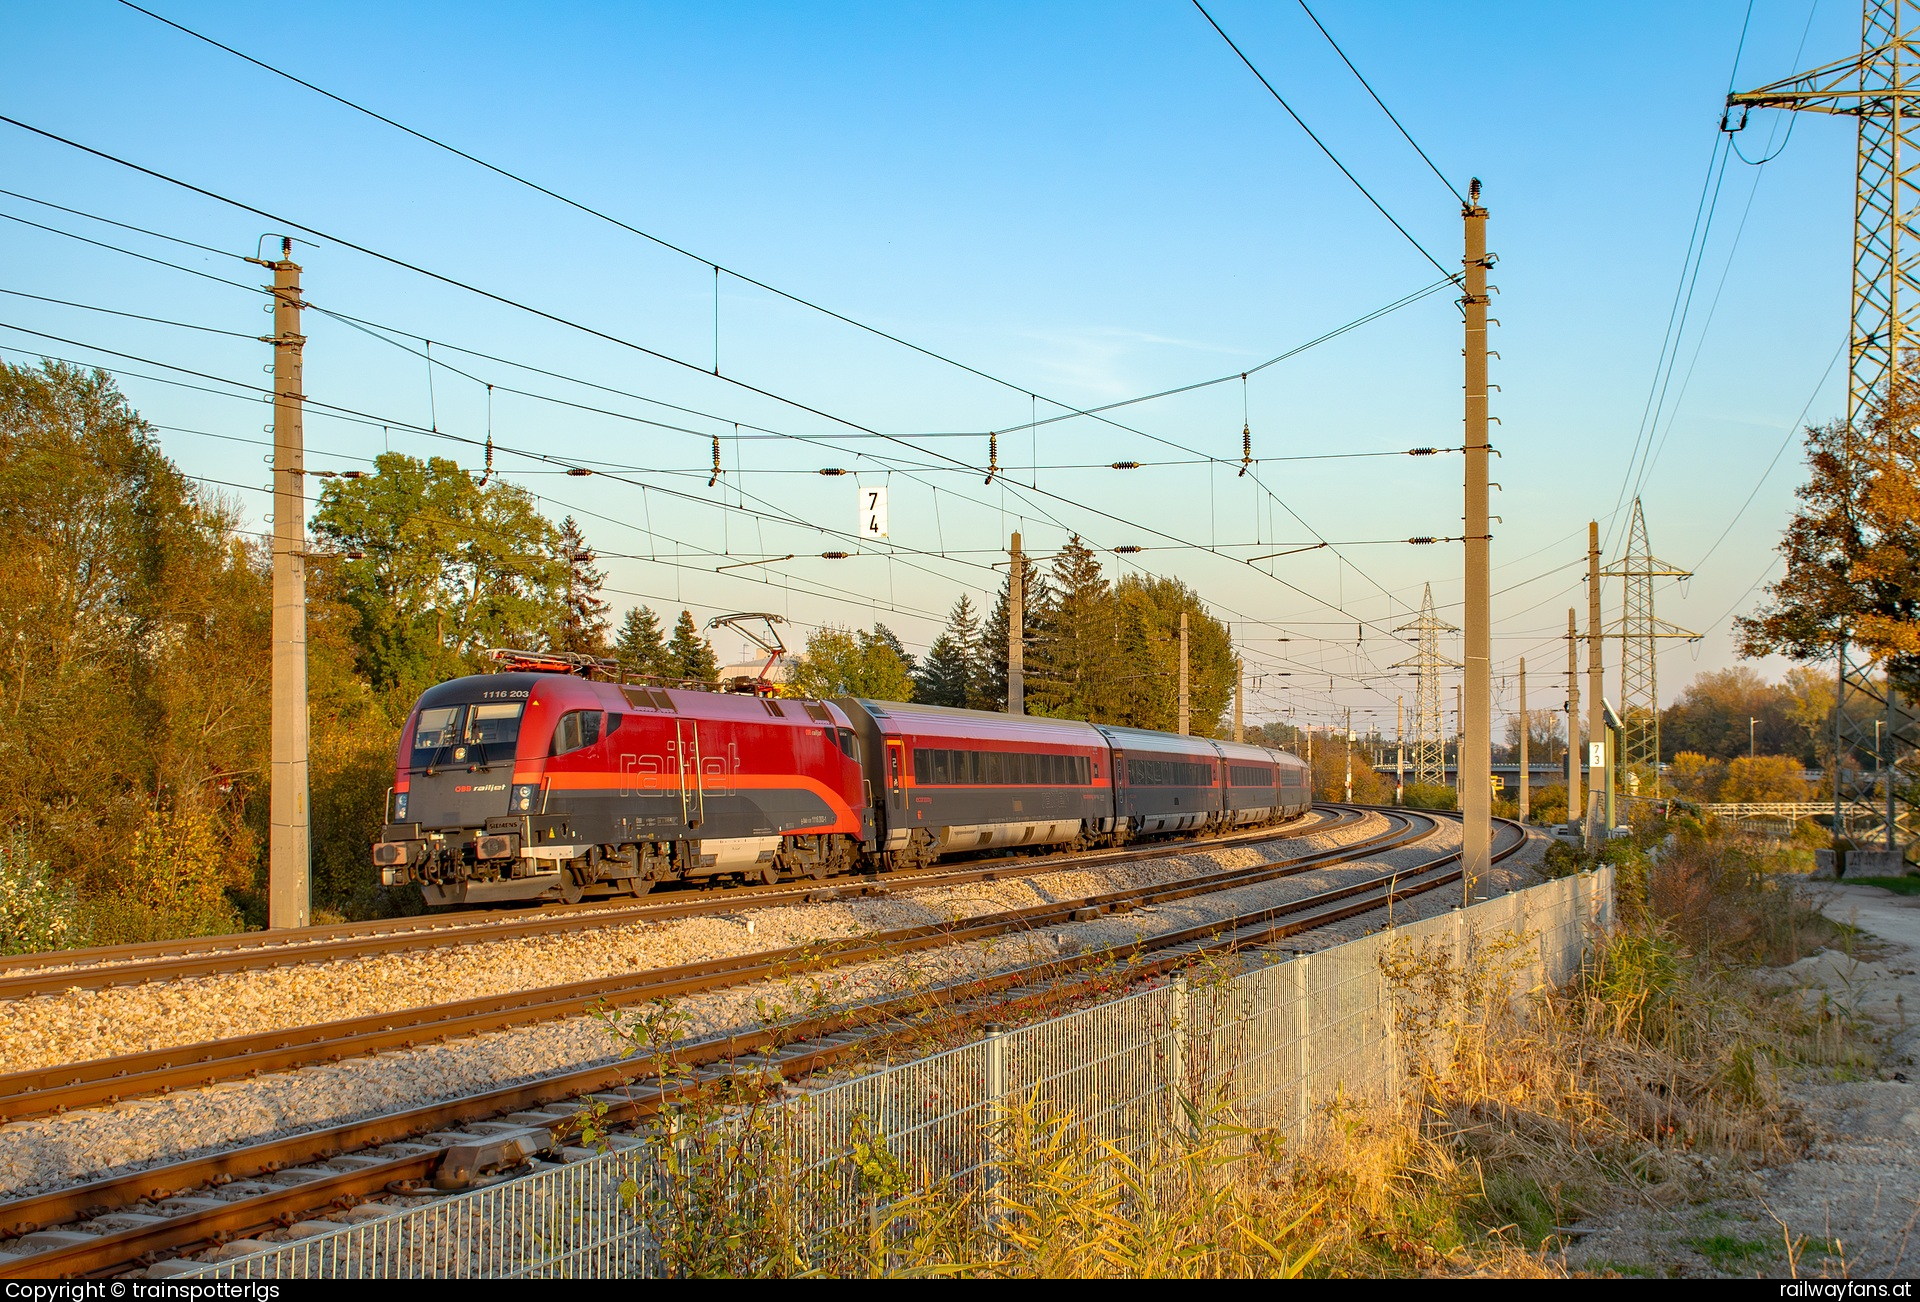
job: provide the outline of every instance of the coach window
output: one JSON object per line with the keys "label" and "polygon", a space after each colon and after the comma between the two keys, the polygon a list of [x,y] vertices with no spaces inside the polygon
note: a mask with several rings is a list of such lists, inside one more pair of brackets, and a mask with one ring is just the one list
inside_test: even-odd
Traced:
{"label": "coach window", "polygon": [[562,716],[556,725],[550,753],[555,756],[564,755],[593,745],[599,740],[601,733],[601,712],[597,710],[570,711]]}

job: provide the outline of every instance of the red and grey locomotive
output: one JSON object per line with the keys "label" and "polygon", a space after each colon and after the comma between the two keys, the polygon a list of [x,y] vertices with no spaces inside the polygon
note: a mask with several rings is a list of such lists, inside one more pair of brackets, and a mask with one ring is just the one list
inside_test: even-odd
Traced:
{"label": "red and grey locomotive", "polygon": [[565,658],[516,653],[501,656],[506,671],[451,680],[424,692],[402,731],[386,826],[372,853],[384,884],[418,883],[429,905],[558,900],[645,892],[661,881],[773,881],[923,865],[945,855],[1006,847],[1117,845],[1130,839],[1296,818],[1312,803],[1305,764],[1284,751],[1145,730],[849,697],[818,700],[598,680]]}

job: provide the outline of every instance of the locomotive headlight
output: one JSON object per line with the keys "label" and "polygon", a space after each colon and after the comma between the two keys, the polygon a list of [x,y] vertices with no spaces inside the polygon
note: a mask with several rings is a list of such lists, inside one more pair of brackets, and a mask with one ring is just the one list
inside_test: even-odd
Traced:
{"label": "locomotive headlight", "polygon": [[407,821],[409,794],[405,792],[395,792],[392,798],[392,817],[390,821],[400,823]]}
{"label": "locomotive headlight", "polygon": [[511,787],[509,807],[512,812],[523,813],[530,812],[537,790],[537,784],[522,784]]}

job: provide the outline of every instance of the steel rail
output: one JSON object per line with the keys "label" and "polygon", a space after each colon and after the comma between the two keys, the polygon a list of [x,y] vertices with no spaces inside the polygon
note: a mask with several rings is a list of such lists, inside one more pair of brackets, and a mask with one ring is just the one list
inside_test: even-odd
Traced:
{"label": "steel rail", "polygon": [[0,1121],[16,1120],[398,1048],[579,1015],[599,1006],[616,1007],[812,971],[1069,922],[1295,875],[1394,848],[1429,835],[1431,830],[1416,833],[1410,819],[1396,818],[1384,831],[1362,840],[1269,863],[1200,874],[1167,883],[1135,887],[969,918],[684,964],[502,995],[496,995],[0,1075]]}
{"label": "steel rail", "polygon": [[[1364,815],[1344,809],[1334,817],[1303,827],[1293,822],[1239,830],[1204,839],[1157,842],[1151,845],[1063,853],[1022,860],[987,860],[883,874],[861,874],[715,892],[638,904],[554,906],[502,917],[497,913],[467,913],[344,924],[326,928],[275,931],[28,956],[13,976],[0,969],[0,1001],[85,989],[97,989],[200,976],[589,930],[716,913],[1027,876],[1074,867],[1133,862],[1346,826]],[[96,961],[87,966],[54,967],[82,954],[102,955],[127,953],[129,961]],[[172,946],[156,958],[135,951]],[[467,919],[457,926],[443,923],[448,918]]]}
{"label": "steel rail", "polygon": [[[788,1079],[942,1030],[961,1031],[986,1016],[1002,1017],[1110,985],[1114,974],[1099,970],[1119,959],[1136,960],[1120,969],[1120,979],[1134,984],[1185,966],[1202,954],[1248,949],[1389,906],[1461,879],[1458,850],[1412,869],[1400,869],[1246,915],[950,984],[936,991],[888,997],[823,1016],[683,1046],[672,1054],[672,1066],[695,1069],[679,1079],[648,1057],[544,1076],[518,1085],[213,1155],[0,1206],[0,1215],[15,1234],[151,1200],[158,1202],[209,1183],[338,1158],[352,1150],[391,1144],[434,1131],[570,1099],[591,1099],[607,1109],[596,1125],[620,1125],[643,1119],[671,1102],[699,1094],[738,1071],[730,1065],[756,1054],[751,1070]],[[213,1206],[207,1206],[0,1262],[0,1279],[109,1275],[140,1267],[163,1255],[292,1222],[302,1213],[353,1203],[432,1175],[446,1159],[447,1148],[384,1158]],[[558,1143],[572,1132],[568,1113],[523,1114]],[[1494,820],[1506,844],[1494,847],[1493,863],[1525,845],[1526,829],[1507,820]],[[1075,982],[1061,977],[1091,968],[1096,972]],[[929,992],[945,1002],[928,1013]]]}

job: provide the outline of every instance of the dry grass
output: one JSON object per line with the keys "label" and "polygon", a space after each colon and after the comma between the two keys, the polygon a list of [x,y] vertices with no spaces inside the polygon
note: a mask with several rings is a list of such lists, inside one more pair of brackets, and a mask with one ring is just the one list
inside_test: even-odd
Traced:
{"label": "dry grass", "polygon": [[[849,1158],[816,1167],[800,1160],[776,1096],[748,1074],[661,1120],[634,1168],[666,1176],[630,1182],[630,1204],[653,1230],[667,1275],[1044,1278],[1427,1277],[1558,1275],[1565,1227],[1627,1201],[1667,1205],[1712,1195],[1728,1175],[1792,1157],[1803,1145],[1782,1104],[1782,1073],[1797,1069],[1856,1071],[1869,1061],[1869,1044],[1844,1021],[1765,991],[1745,974],[1756,963],[1787,963],[1833,939],[1836,930],[1780,885],[1760,853],[1720,838],[1691,837],[1653,857],[1630,845],[1609,847],[1621,880],[1619,926],[1586,972],[1562,990],[1517,988],[1534,948],[1529,936],[1483,935],[1462,962],[1449,945],[1394,943],[1382,956],[1411,1087],[1397,1104],[1335,1098],[1318,1107],[1310,1143],[1243,1123],[1224,1096],[1180,1098],[1144,1150],[1123,1152],[1030,1098],[1014,1101],[986,1125],[981,1149],[996,1155],[984,1180],[927,1182],[901,1166],[877,1128],[859,1128]],[[630,1041],[671,1064],[674,1016],[663,1008],[628,1024]],[[1219,964],[1189,975],[1201,985],[1227,974]],[[849,1206],[863,1210],[850,1224],[833,1222]],[[818,1006],[818,991],[793,1003]]]}

